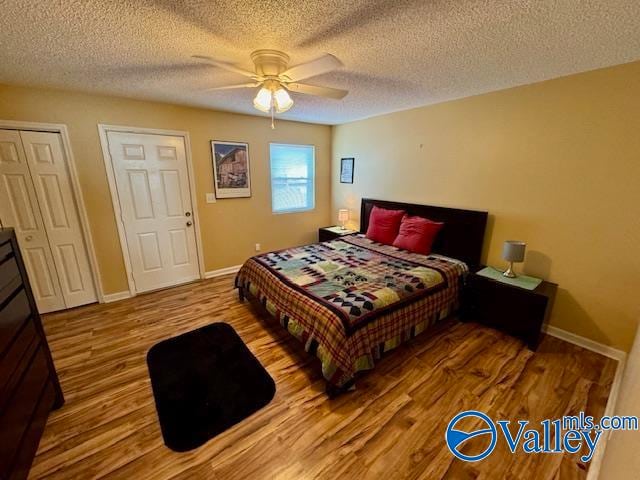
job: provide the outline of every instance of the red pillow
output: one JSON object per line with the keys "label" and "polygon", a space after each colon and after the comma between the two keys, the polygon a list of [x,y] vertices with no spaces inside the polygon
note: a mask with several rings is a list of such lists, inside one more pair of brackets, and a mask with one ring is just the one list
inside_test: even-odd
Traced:
{"label": "red pillow", "polygon": [[434,222],[422,217],[405,215],[402,220],[400,225],[399,232],[393,243],[393,246],[417,253],[428,255],[431,251],[432,245],[437,234],[444,224],[439,222]]}
{"label": "red pillow", "polygon": [[391,245],[394,241],[399,232],[400,224],[405,213],[403,210],[390,210],[374,206],[373,207],[370,214],[368,228],[366,233],[366,237],[377,242],[384,244]]}

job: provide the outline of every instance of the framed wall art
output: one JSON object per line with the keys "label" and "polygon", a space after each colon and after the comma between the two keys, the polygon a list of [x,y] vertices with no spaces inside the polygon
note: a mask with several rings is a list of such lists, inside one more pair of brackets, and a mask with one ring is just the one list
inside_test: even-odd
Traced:
{"label": "framed wall art", "polygon": [[352,184],[354,176],[354,158],[341,158],[340,179],[340,183],[348,183]]}
{"label": "framed wall art", "polygon": [[211,143],[213,163],[213,168],[216,197],[217,199],[251,197],[250,176],[250,165],[248,143],[217,141],[213,140]]}

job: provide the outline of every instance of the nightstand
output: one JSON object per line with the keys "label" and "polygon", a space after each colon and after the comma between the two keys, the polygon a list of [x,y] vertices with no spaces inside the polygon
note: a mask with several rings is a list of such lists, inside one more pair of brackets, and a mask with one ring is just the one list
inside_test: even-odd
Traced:
{"label": "nightstand", "polygon": [[558,286],[556,284],[544,281],[533,290],[526,289],[514,286],[473,273],[468,273],[463,291],[461,315],[463,321],[473,321],[500,330],[524,341],[531,350],[536,350],[541,338],[542,326],[548,322]]}
{"label": "nightstand", "polygon": [[319,228],[318,233],[319,242],[323,242],[332,240],[343,236],[352,234],[357,233],[357,231],[348,229],[343,230],[340,226],[330,226],[328,227]]}

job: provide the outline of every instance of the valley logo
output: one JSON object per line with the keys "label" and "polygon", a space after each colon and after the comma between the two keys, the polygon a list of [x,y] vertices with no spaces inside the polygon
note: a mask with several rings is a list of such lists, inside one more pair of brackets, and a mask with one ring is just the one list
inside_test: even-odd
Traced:
{"label": "valley logo", "polygon": [[[530,421],[524,420],[513,422],[506,420],[499,420],[495,422],[483,412],[468,410],[457,414],[448,424],[445,435],[446,444],[452,454],[463,461],[476,462],[488,457],[496,447],[499,435],[503,436],[511,453],[515,453],[519,448],[527,454],[540,453],[578,453],[585,447],[587,452],[579,458],[585,463],[591,460],[603,432],[609,430],[638,430],[638,416],[603,416],[599,424],[595,423],[593,417],[581,412],[576,416],[566,416],[556,420],[545,419],[540,422],[541,430],[528,428]],[[469,453],[469,447],[465,448],[471,439],[477,439],[472,446],[473,453]],[[517,425],[510,429],[511,422]]]}

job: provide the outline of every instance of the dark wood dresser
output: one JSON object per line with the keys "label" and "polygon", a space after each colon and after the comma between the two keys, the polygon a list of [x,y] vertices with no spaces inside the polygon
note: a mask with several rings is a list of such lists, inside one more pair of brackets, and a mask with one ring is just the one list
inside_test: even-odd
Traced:
{"label": "dark wood dresser", "polygon": [[50,410],[63,406],[64,399],[50,352],[13,229],[0,229],[0,480],[26,479]]}

